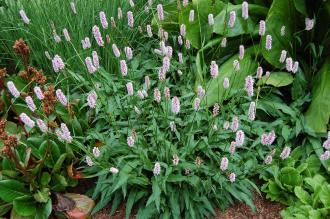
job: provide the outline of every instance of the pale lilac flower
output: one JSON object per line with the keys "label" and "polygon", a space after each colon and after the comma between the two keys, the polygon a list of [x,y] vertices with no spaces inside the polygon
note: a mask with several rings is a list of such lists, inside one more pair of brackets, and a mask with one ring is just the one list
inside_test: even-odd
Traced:
{"label": "pale lilac flower", "polygon": [[221,45],[221,47],[224,47],[222,48],[226,47],[227,43],[227,38],[223,37],[225,38],[222,38]]}
{"label": "pale lilac flower", "polygon": [[56,93],[56,96],[58,100],[63,106],[67,106],[68,104],[67,98],[66,97],[62,91],[61,89],[57,89],[55,93]]}
{"label": "pale lilac flower", "polygon": [[45,133],[48,132],[48,128],[47,125],[43,122],[44,121],[40,119],[36,119],[38,120],[36,121],[38,126],[41,131],[41,132]]}
{"label": "pale lilac flower", "polygon": [[141,113],[141,112],[138,107],[134,106],[134,110],[136,114],[140,115]]}
{"label": "pale lilac flower", "polygon": [[268,155],[265,160],[264,163],[268,165],[272,163],[272,156],[270,155]]}
{"label": "pale lilac flower", "polygon": [[190,10],[189,17],[189,22],[193,22],[194,20],[194,10]]}
{"label": "pale lilac flower", "polygon": [[164,13],[162,4],[158,4],[157,7],[157,11],[158,19],[161,21],[165,20],[164,19]]}
{"label": "pale lilac flower", "polygon": [[236,12],[235,11],[231,11],[229,14],[229,18],[228,25],[231,29],[234,25],[236,20]]}
{"label": "pale lilac flower", "polygon": [[170,128],[172,132],[176,131],[176,125],[174,121],[171,121],[170,124]]}
{"label": "pale lilac flower", "polygon": [[268,146],[272,145],[276,138],[275,132],[273,131],[271,131],[271,132],[267,134],[267,133],[262,134],[261,139],[261,144],[264,145]]}
{"label": "pale lilac flower", "polygon": [[238,117],[236,116],[234,116],[232,120],[231,129],[234,133],[235,132],[238,130],[239,122]]}
{"label": "pale lilac flower", "polygon": [[168,87],[164,87],[164,95],[166,99],[166,100],[170,100],[170,88]]}
{"label": "pale lilac flower", "polygon": [[197,94],[199,98],[203,98],[205,95],[205,90],[200,84],[197,88]]}
{"label": "pale lilac flower", "polygon": [[260,65],[257,69],[256,78],[260,79],[262,77],[263,73],[263,69]]}
{"label": "pale lilac flower", "polygon": [[183,57],[182,53],[178,53],[179,63],[183,64]]}
{"label": "pale lilac flower", "polygon": [[305,26],[307,27],[304,29],[308,31],[313,29],[314,25],[314,19],[306,18],[305,21]]}
{"label": "pale lilac flower", "polygon": [[174,114],[178,114],[180,111],[180,101],[178,97],[176,96],[175,95],[172,99],[172,111]]}
{"label": "pale lilac flower", "polygon": [[92,151],[94,156],[97,158],[98,157],[102,154],[101,153],[98,147],[93,147],[93,151]]}
{"label": "pale lilac flower", "polygon": [[153,0],[148,0],[148,6],[151,7],[153,3]]}
{"label": "pale lilac flower", "polygon": [[208,23],[210,26],[214,25],[214,18],[213,14],[209,14],[208,17]]}
{"label": "pale lilac flower", "polygon": [[242,17],[246,20],[247,20],[249,16],[248,13],[248,4],[245,0],[242,4]]}
{"label": "pale lilac flower", "polygon": [[153,171],[154,175],[159,175],[161,171],[161,167],[159,163],[157,161],[154,166],[154,167]]}
{"label": "pale lilac flower", "polygon": [[264,36],[266,29],[266,24],[264,20],[261,20],[259,23],[259,34],[260,36]]}
{"label": "pale lilac flower", "polygon": [[214,79],[215,78],[218,76],[218,66],[215,61],[211,61],[210,70],[211,77]]}
{"label": "pale lilac flower", "polygon": [[244,52],[245,54],[244,50],[244,47],[245,46],[241,45],[239,47],[239,58],[241,61],[244,57]]}
{"label": "pale lilac flower", "polygon": [[170,46],[165,47],[167,48],[166,51],[167,49],[166,56],[171,59],[173,54],[173,48]]}
{"label": "pale lilac flower", "polygon": [[183,0],[183,6],[186,7],[188,5],[189,1],[190,0]]}
{"label": "pale lilac flower", "polygon": [[170,68],[170,61],[169,57],[165,56],[163,59],[163,69],[166,73]]}
{"label": "pale lilac flower", "polygon": [[236,142],[234,141],[232,141],[229,148],[229,152],[232,156],[235,152],[236,148]]}
{"label": "pale lilac flower", "polygon": [[116,28],[116,22],[114,18],[115,17],[110,17],[111,24],[112,28]]}
{"label": "pale lilac flower", "polygon": [[266,37],[266,41],[265,46],[266,50],[271,50],[272,46],[272,36],[271,35],[267,35]]}
{"label": "pale lilac flower", "polygon": [[329,140],[330,138],[330,131],[328,131],[328,136],[327,136]]}
{"label": "pale lilac flower", "polygon": [[218,130],[218,127],[215,123],[212,128],[215,132],[216,131]]}
{"label": "pale lilac flower", "polygon": [[234,60],[233,62],[233,66],[235,71],[239,71],[240,69],[240,64],[238,60]]}
{"label": "pale lilac flower", "polygon": [[35,88],[34,86],[34,92],[35,94],[39,100],[43,100],[44,98],[44,96],[42,90],[41,91],[40,87],[36,86]]}
{"label": "pale lilac flower", "polygon": [[35,125],[35,122],[32,120],[30,118],[27,114],[23,113],[21,113],[19,117],[22,122],[27,126],[32,129]]}
{"label": "pale lilac flower", "polygon": [[120,67],[122,76],[127,76],[128,71],[126,61],[124,60],[120,60]]}
{"label": "pale lilac flower", "polygon": [[186,25],[185,24],[181,24],[180,27],[180,34],[183,38],[186,34]]}
{"label": "pale lilac flower", "polygon": [[160,41],[160,43],[159,43],[162,55],[165,55],[167,51],[166,52],[167,49],[165,45],[165,42],[164,41]]}
{"label": "pale lilac flower", "polygon": [[325,151],[324,153],[320,155],[320,160],[325,161],[323,160],[328,160],[330,156],[330,152],[329,151]]}
{"label": "pale lilac flower", "polygon": [[214,118],[215,117],[219,114],[220,107],[218,103],[215,103],[213,107],[212,113]]}
{"label": "pale lilac flower", "polygon": [[117,15],[118,19],[122,19],[123,15],[122,10],[119,6],[117,10]]}
{"label": "pale lilac flower", "polygon": [[178,43],[181,47],[183,45],[183,41],[182,36],[178,36]]}
{"label": "pale lilac flower", "polygon": [[254,83],[254,78],[253,80],[252,76],[247,76],[245,79],[245,89],[249,97],[252,97],[254,92],[252,91],[254,91],[253,87]]}
{"label": "pale lilac flower", "polygon": [[228,89],[230,85],[229,78],[227,77],[225,77],[223,83],[223,87],[226,89]]}
{"label": "pale lilac flower", "polygon": [[168,32],[164,31],[163,33],[163,37],[166,42],[168,39]]}
{"label": "pale lilac flower", "polygon": [[158,77],[160,81],[164,81],[166,77],[166,72],[163,67],[161,67],[159,68]]}
{"label": "pale lilac flower", "polygon": [[298,71],[299,66],[299,62],[295,61],[293,67],[292,68],[292,72],[295,73]]}
{"label": "pale lilac flower", "polygon": [[270,75],[270,72],[268,71],[266,71],[265,76],[266,79],[269,79]]}
{"label": "pale lilac flower", "polygon": [[181,74],[183,74],[181,70],[177,70],[178,75],[181,76],[183,75]]}
{"label": "pale lilac flower", "polygon": [[130,11],[128,11],[127,14],[128,22],[128,26],[132,28],[133,28],[134,24],[134,20],[133,13]]}
{"label": "pale lilac flower", "polygon": [[293,65],[293,61],[292,58],[288,57],[290,58],[286,58],[286,70],[289,72],[293,71],[292,70]]}
{"label": "pale lilac flower", "polygon": [[65,38],[65,39],[67,42],[71,41],[71,38],[67,29],[65,27],[63,30],[63,34]]}
{"label": "pale lilac flower", "polygon": [[324,141],[323,146],[325,149],[330,149],[330,139],[326,139],[328,140]]}
{"label": "pale lilac flower", "polygon": [[76,14],[77,14],[76,7],[74,2],[70,2],[70,6],[73,13]]}
{"label": "pale lilac flower", "polygon": [[248,117],[250,121],[254,121],[255,119],[256,108],[256,104],[255,102],[251,102],[249,106],[248,115]]}
{"label": "pale lilac flower", "polygon": [[81,41],[82,45],[82,46],[84,50],[90,48],[91,46],[90,38],[88,37],[84,37],[86,38]]}
{"label": "pale lilac flower", "polygon": [[190,49],[190,42],[187,38],[186,41],[185,45],[186,49]]}
{"label": "pale lilac flower", "polygon": [[131,136],[130,135],[127,139],[127,143],[129,147],[133,147],[135,142],[133,137]]}
{"label": "pale lilac flower", "polygon": [[140,99],[144,99],[145,98],[144,94],[142,90],[138,90],[137,94]]}
{"label": "pale lilac flower", "polygon": [[228,130],[230,125],[230,122],[229,121],[225,121],[223,125],[223,128],[226,130]]}
{"label": "pale lilac flower", "polygon": [[24,10],[20,10],[19,13],[22,19],[25,24],[29,24],[30,22],[30,20],[27,16]]}
{"label": "pale lilac flower", "polygon": [[108,23],[105,12],[103,11],[102,10],[99,14],[101,24],[103,28],[103,29],[107,29],[108,27]]}
{"label": "pale lilac flower", "polygon": [[33,112],[36,110],[36,105],[35,105],[33,100],[31,96],[27,96],[25,99],[25,101],[29,109]]}
{"label": "pale lilac flower", "polygon": [[201,100],[199,98],[195,98],[194,103],[194,110],[197,111],[200,109],[200,104]]}
{"label": "pale lilac flower", "polygon": [[179,158],[177,154],[174,154],[173,157],[173,165],[177,166],[179,162],[180,159]]}
{"label": "pale lilac flower", "polygon": [[135,6],[134,1],[133,0],[129,0],[129,3],[132,8]]}
{"label": "pale lilac flower", "polygon": [[55,55],[52,61],[52,65],[55,72],[60,72],[58,71],[64,70],[65,66],[65,65],[62,59],[59,55]]}
{"label": "pale lilac flower", "polygon": [[133,86],[132,82],[128,82],[126,85],[128,95],[133,96],[134,92]]}
{"label": "pale lilac flower", "polygon": [[12,81],[8,81],[7,83],[7,87],[10,93],[16,98],[18,98],[20,96],[20,92],[18,91],[16,87]]}
{"label": "pale lilac flower", "polygon": [[117,174],[119,171],[117,168],[113,167],[112,168],[111,166],[110,171],[112,174]]}
{"label": "pale lilac flower", "polygon": [[235,142],[237,146],[242,146],[244,144],[245,136],[244,132],[241,130],[240,130],[236,132],[236,135]]}
{"label": "pale lilac flower", "polygon": [[104,46],[104,42],[102,37],[98,26],[94,25],[92,29],[93,34],[96,41],[99,46],[102,47]]}
{"label": "pale lilac flower", "polygon": [[284,160],[289,157],[291,150],[291,148],[286,146],[283,150],[280,155],[281,159]]}
{"label": "pale lilac flower", "polygon": [[228,168],[228,164],[229,162],[227,157],[223,157],[221,160],[220,168],[223,172],[224,171]]}
{"label": "pale lilac flower", "polygon": [[154,91],[154,100],[159,103],[161,102],[161,93],[159,89],[157,88],[155,88]]}
{"label": "pale lilac flower", "polygon": [[153,36],[151,25],[147,25],[146,30],[147,28],[147,33],[150,38]]}
{"label": "pale lilac flower", "polygon": [[86,57],[85,60],[85,62],[88,72],[91,74],[95,73],[97,70],[97,69],[94,65],[91,57]]}
{"label": "pale lilac flower", "polygon": [[52,60],[52,59],[48,51],[45,51],[45,56],[48,58],[46,59]]}
{"label": "pale lilac flower", "polygon": [[92,157],[86,156],[86,161],[87,165],[91,167],[91,165],[92,167],[94,163],[93,162],[91,158]]}
{"label": "pale lilac flower", "polygon": [[119,58],[117,57],[120,57],[120,52],[116,44],[112,44],[112,49],[115,56],[115,57]]}
{"label": "pale lilac flower", "polygon": [[233,173],[230,173],[229,177],[229,181],[232,183],[235,182],[236,178],[236,177],[235,173],[231,172]]}
{"label": "pale lilac flower", "polygon": [[282,50],[281,53],[279,61],[280,63],[284,63],[285,59],[286,61],[287,51],[283,50]]}
{"label": "pale lilac flower", "polygon": [[98,55],[96,51],[93,51],[92,54],[93,63],[96,69],[99,69],[100,67],[99,63],[99,59]]}
{"label": "pale lilac flower", "polygon": [[91,91],[90,91],[87,97],[87,103],[90,108],[95,108],[96,106],[96,102],[98,97],[95,91],[93,90]]}
{"label": "pale lilac flower", "polygon": [[144,80],[144,84],[147,89],[150,85],[150,80],[149,76],[145,76]]}
{"label": "pale lilac flower", "polygon": [[285,35],[286,26],[282,26],[280,31],[280,35],[283,36]]}
{"label": "pale lilac flower", "polygon": [[53,37],[56,43],[60,43],[61,42],[61,38],[60,37],[57,33],[53,33]]}

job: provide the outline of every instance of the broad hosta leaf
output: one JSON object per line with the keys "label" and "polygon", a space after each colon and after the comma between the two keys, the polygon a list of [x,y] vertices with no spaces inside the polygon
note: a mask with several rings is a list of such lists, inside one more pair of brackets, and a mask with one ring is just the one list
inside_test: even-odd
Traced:
{"label": "broad hosta leaf", "polygon": [[35,215],[36,211],[36,204],[31,196],[23,196],[25,197],[20,197],[15,199],[13,202],[13,208],[15,212],[19,215],[24,216],[31,216]]}
{"label": "broad hosta leaf", "polygon": [[264,84],[271,85],[275,87],[281,87],[286,86],[292,83],[294,79],[292,75],[292,74],[285,72],[272,72],[267,80],[265,75],[262,79],[258,81],[258,84]]}
{"label": "broad hosta leaf", "polygon": [[[229,37],[232,37],[237,36],[243,34],[247,34],[251,33],[255,30],[257,22],[258,22],[260,18],[266,16],[267,12],[268,9],[259,5],[249,4],[249,18],[246,20],[242,18],[242,14],[241,12],[242,6],[240,5],[228,5],[228,7],[224,7],[220,13],[215,17],[215,22],[213,30],[213,32],[222,35]],[[229,12],[231,11],[235,11],[237,16],[236,15],[236,20],[234,26],[230,29],[226,24],[229,19]]]}
{"label": "broad hosta leaf", "polygon": [[320,196],[319,196],[322,203],[323,203],[326,208],[329,208],[330,206],[330,185],[328,184],[324,184],[321,189]]}
{"label": "broad hosta leaf", "polygon": [[294,190],[295,195],[299,198],[300,201],[305,204],[310,204],[311,202],[311,198],[309,194],[300,186],[296,186]]}
{"label": "broad hosta leaf", "polygon": [[[240,61],[240,71],[234,71],[233,62],[236,59],[238,59],[237,54],[224,63],[223,65],[219,66],[219,74],[217,78],[211,79],[207,86],[206,96],[205,100],[208,105],[212,105],[216,102],[226,99],[236,93],[244,89],[244,85],[245,77],[249,75],[253,75],[256,70],[257,66],[257,62],[253,59],[251,55],[255,53],[255,47],[247,48],[246,50],[244,59]],[[230,82],[230,86],[227,90],[223,88],[223,81],[225,77],[228,77]]]}
{"label": "broad hosta leaf", "polygon": [[18,181],[14,180],[3,180],[1,181],[0,182],[0,198],[6,202],[11,202],[15,199],[26,195],[28,191],[28,190],[24,188],[24,184]]}
{"label": "broad hosta leaf", "polygon": [[[193,3],[188,5],[187,7],[183,7],[181,13],[179,17],[179,21],[180,25],[185,23],[186,27],[186,38],[191,41],[192,46],[196,48],[200,48],[203,42],[207,42],[211,38],[212,34],[212,27],[208,23],[208,14],[213,13],[214,16],[218,13],[224,8],[224,4],[222,1],[204,0],[193,0]],[[189,16],[190,10],[194,10],[195,14],[193,22],[189,22]]]}
{"label": "broad hosta leaf", "polygon": [[312,101],[310,106],[305,114],[305,127],[309,132],[314,133],[325,133],[327,130],[327,125],[329,121],[330,113],[330,58],[328,58],[314,80],[313,79]]}
{"label": "broad hosta leaf", "polygon": [[280,178],[282,183],[286,185],[293,186],[297,186],[301,185],[302,181],[302,178],[298,171],[294,168],[290,167],[285,167],[281,169],[280,174]]}
{"label": "broad hosta leaf", "polygon": [[[261,42],[262,49],[262,53],[265,59],[274,66],[279,67],[277,68],[283,67],[283,64],[279,62],[280,55],[282,50],[287,50],[290,55],[291,49],[291,43],[292,37],[294,30],[294,25],[295,9],[293,0],[289,0],[285,1],[281,0],[274,0],[267,16],[266,23],[266,34],[262,38]],[[266,50],[265,48],[266,35],[272,35],[272,50]],[[280,31],[282,26],[285,26],[285,35],[281,37]]]}

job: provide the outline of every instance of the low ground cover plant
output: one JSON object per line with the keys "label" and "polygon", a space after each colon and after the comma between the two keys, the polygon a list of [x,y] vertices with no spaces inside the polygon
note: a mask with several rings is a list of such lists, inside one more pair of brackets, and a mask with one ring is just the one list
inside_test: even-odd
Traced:
{"label": "low ground cover plant", "polygon": [[[2,147],[0,185],[9,192],[0,194],[0,198],[4,201],[2,215],[10,210],[22,216],[45,218],[51,213],[51,192],[62,192],[69,186],[75,186],[80,178],[95,178],[95,185],[87,194],[97,201],[93,214],[112,202],[112,214],[122,202],[126,202],[126,218],[130,216],[134,207],[138,218],[199,218],[212,217],[217,207],[224,209],[236,200],[243,201],[254,209],[252,198],[253,191],[259,192],[258,186],[252,179],[258,175],[266,182],[262,189],[269,198],[291,206],[282,212],[283,217],[319,215],[319,217],[328,215],[326,200],[316,195],[321,190],[327,190],[327,186],[311,187],[310,181],[327,178],[328,143],[321,144],[320,137],[325,137],[328,126],[330,102],[327,96],[329,85],[328,33],[315,21],[329,16],[329,4],[320,1],[309,9],[304,1],[228,1],[195,0],[191,1],[135,1],[65,2],[61,12],[57,8],[59,1],[29,4],[22,2],[3,1],[0,18],[11,15],[0,23],[3,28],[1,39],[5,58],[11,58],[10,70],[1,69],[2,118],[0,130]],[[13,195],[13,184],[21,188],[21,193]],[[33,63],[44,68],[45,72],[32,67]],[[57,12],[65,15],[66,20],[56,16]],[[308,209],[308,214],[301,212]],[[298,201],[306,207],[299,206]]]}

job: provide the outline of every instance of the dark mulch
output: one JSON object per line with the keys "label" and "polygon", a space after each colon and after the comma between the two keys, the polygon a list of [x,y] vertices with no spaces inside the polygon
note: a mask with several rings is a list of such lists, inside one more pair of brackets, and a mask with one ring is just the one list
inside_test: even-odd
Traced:
{"label": "dark mulch", "polygon": [[[237,202],[232,206],[226,209],[225,211],[217,210],[214,219],[280,219],[280,212],[285,206],[279,203],[269,201],[264,197],[256,194],[254,200],[254,204],[256,205],[257,211],[253,212],[247,205],[241,202]],[[121,219],[125,218],[125,207],[123,203],[113,216],[109,216],[108,213],[110,212],[111,206],[105,208],[93,216],[94,219]],[[131,215],[131,219],[135,218]]]}

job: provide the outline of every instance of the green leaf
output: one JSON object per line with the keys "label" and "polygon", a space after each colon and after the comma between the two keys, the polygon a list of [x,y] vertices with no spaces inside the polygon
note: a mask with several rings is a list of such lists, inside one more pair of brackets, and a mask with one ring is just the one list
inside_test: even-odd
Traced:
{"label": "green leaf", "polygon": [[126,214],[126,219],[128,219],[130,216],[130,214],[134,204],[135,203],[145,195],[147,194],[143,191],[131,191],[127,199],[125,210]]}
{"label": "green leaf", "polygon": [[330,207],[330,185],[328,184],[324,184],[321,189],[321,191],[319,195],[319,197],[321,201],[324,205],[327,209],[328,208]]}
{"label": "green leaf", "polygon": [[43,204],[42,206],[37,208],[37,213],[36,211],[35,219],[40,219],[49,218],[50,215],[52,211],[52,202],[50,198],[47,203]]}
{"label": "green leaf", "polygon": [[0,183],[0,198],[6,202],[11,202],[15,199],[21,197],[22,197],[28,194],[28,190],[26,188],[25,190],[24,184],[16,180],[1,180]]}
{"label": "green leaf", "polygon": [[[258,5],[250,4],[249,5],[249,19],[246,20],[242,18],[242,6],[240,5],[229,5],[227,6],[215,17],[214,22],[213,32],[227,37],[231,37],[238,36],[242,34],[247,34],[251,33],[255,30],[256,26],[256,24],[259,20],[260,17],[266,16],[267,12],[267,8]],[[231,28],[226,25],[229,19],[229,14],[232,10],[236,12],[236,20],[234,26]]]}
{"label": "green leaf", "polygon": [[13,201],[13,208],[15,212],[19,215],[24,216],[31,216],[35,215],[36,211],[36,204],[31,196],[25,196],[17,198]]}
{"label": "green leaf", "polygon": [[65,160],[67,156],[67,153],[63,153],[65,154],[62,154],[56,162],[53,168],[52,173],[56,173],[60,171],[62,167],[63,163]]}
{"label": "green leaf", "polygon": [[180,217],[180,212],[179,197],[179,193],[175,192],[172,192],[170,196],[170,206],[172,213],[173,218],[175,219],[179,219]]}
{"label": "green leaf", "polygon": [[258,85],[262,85],[264,84],[271,85],[275,87],[281,87],[286,86],[292,83],[294,79],[293,78],[292,74],[285,72],[272,72],[269,77],[268,79],[264,76],[258,81]]}
{"label": "green leaf", "polygon": [[48,188],[43,188],[43,189],[36,191],[38,192],[33,195],[33,196],[36,201],[42,203],[47,203],[50,197],[49,198],[50,192]]}
{"label": "green leaf", "polygon": [[298,171],[294,168],[290,167],[285,167],[281,169],[280,174],[280,179],[283,184],[293,186],[298,186],[302,184],[302,178]]}
{"label": "green leaf", "polygon": [[[291,46],[292,36],[294,32],[294,28],[295,10],[293,0],[289,0],[285,1],[281,0],[273,0],[271,7],[269,10],[266,21],[266,32],[261,41],[262,53],[264,57],[269,63],[278,68],[284,67],[284,64],[279,62],[280,55],[282,50],[288,51],[288,57],[291,50]],[[272,46],[271,50],[266,50],[265,46],[267,34],[272,36]],[[285,31],[285,35],[281,37],[280,31],[282,26],[286,26]]]}
{"label": "green leaf", "polygon": [[[206,102],[208,106],[212,105],[217,102],[220,102],[220,100],[229,98],[238,92],[243,91],[245,81],[245,77],[249,75],[253,75],[257,67],[257,62],[251,57],[255,52],[255,47],[251,47],[246,50],[244,59],[240,61],[240,71],[234,71],[233,61],[239,57],[236,55],[231,58],[219,67],[219,74],[217,78],[211,79],[207,86],[208,88],[206,92],[206,96],[203,101]],[[230,82],[230,86],[227,90],[223,88],[223,82],[225,77],[228,77]]]}
{"label": "green leaf", "polygon": [[47,172],[43,172],[41,178],[41,185],[45,186],[48,185],[51,179],[51,177],[49,173]]}
{"label": "green leaf", "polygon": [[310,204],[311,202],[311,198],[309,194],[300,186],[296,186],[294,189],[294,192],[295,194],[299,199],[302,203],[306,204]]}
{"label": "green leaf", "polygon": [[329,96],[330,90],[330,58],[327,58],[324,64],[313,81],[312,101],[305,115],[305,129],[313,134],[326,133],[327,129],[327,124],[329,123],[330,111],[330,94]]}
{"label": "green leaf", "polygon": [[294,4],[297,11],[304,15],[306,17],[308,17],[308,13],[307,13],[305,0],[294,0]]}

